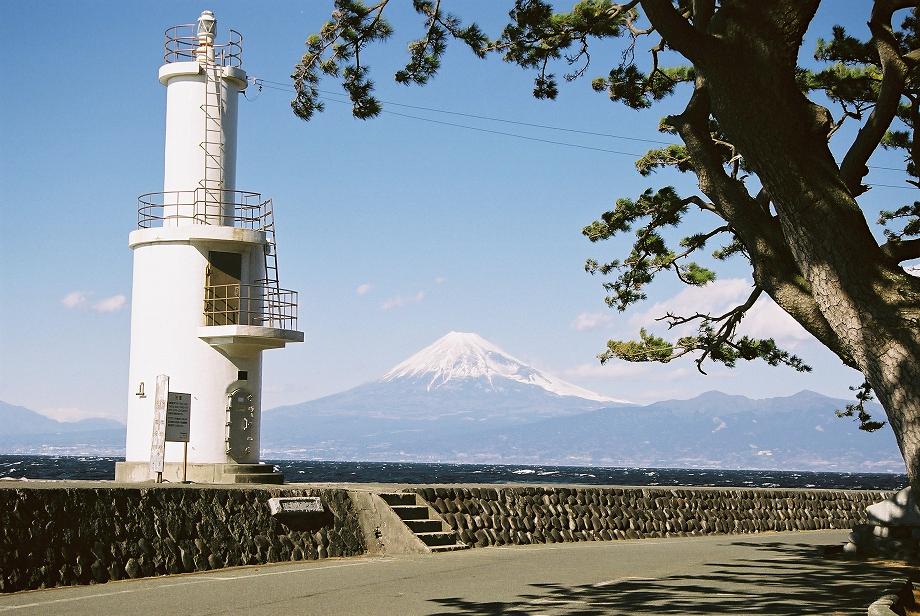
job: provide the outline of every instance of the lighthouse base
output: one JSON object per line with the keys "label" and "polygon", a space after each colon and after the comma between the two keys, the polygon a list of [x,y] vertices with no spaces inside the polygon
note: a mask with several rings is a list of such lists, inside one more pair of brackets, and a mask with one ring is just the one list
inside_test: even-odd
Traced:
{"label": "lighthouse base", "polygon": [[[165,462],[162,476],[164,481],[172,483],[181,483],[183,479],[183,470],[186,481],[194,483],[221,484],[283,484],[283,474],[270,464],[196,463],[189,463],[184,469],[182,463]],[[132,483],[150,482],[156,480],[156,474],[150,472],[149,462],[116,462],[115,480],[119,482]]]}

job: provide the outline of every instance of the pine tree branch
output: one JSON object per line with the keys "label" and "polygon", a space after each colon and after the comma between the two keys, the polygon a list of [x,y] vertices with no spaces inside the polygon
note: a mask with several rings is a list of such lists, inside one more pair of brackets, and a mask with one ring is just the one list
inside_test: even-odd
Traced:
{"label": "pine tree branch", "polygon": [[867,190],[862,184],[862,178],[868,174],[867,163],[870,157],[877,149],[896,114],[908,75],[908,67],[899,54],[897,41],[892,30],[891,22],[894,11],[916,3],[897,0],[877,0],[873,8],[869,24],[869,28],[873,35],[873,42],[879,55],[882,71],[882,80],[876,105],[865,124],[860,130],[843,159],[840,169],[841,176],[851,194],[855,197]]}
{"label": "pine tree branch", "polygon": [[695,28],[692,23],[678,12],[670,0],[642,0],[641,4],[647,17],[658,33],[667,41],[668,47],[677,51],[695,64],[700,63],[715,53],[716,40]]}
{"label": "pine tree branch", "polygon": [[881,246],[881,250],[885,256],[897,263],[920,258],[920,239],[901,240],[893,239],[888,241]]}
{"label": "pine tree branch", "polygon": [[[687,317],[680,316],[670,312],[663,316],[655,319],[657,321],[665,321],[669,329],[695,321],[702,321],[708,323],[722,322],[747,312],[756,302],[758,298],[762,295],[763,289],[756,286],[745,302],[718,316],[714,317],[709,314],[697,313]],[[718,333],[724,333],[721,327]]]}

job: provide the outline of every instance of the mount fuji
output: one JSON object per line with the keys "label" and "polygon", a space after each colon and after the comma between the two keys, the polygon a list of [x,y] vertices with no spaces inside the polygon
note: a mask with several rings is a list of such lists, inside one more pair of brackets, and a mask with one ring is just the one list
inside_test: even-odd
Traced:
{"label": "mount fuji", "polygon": [[557,396],[578,398],[595,402],[612,403],[626,403],[625,401],[608,398],[546,374],[520,361],[475,333],[451,332],[393,368],[382,377],[381,383],[405,383],[412,387],[423,387],[428,392],[439,390],[461,390],[474,387],[483,391],[498,393],[511,389],[519,389],[516,385],[534,386]]}
{"label": "mount fuji", "polygon": [[336,394],[308,402],[267,411],[262,420],[262,440],[268,451],[295,455],[302,451],[316,457],[320,450],[340,458],[347,455],[372,456],[388,454],[403,456],[418,450],[420,439],[429,445],[446,438],[457,438],[483,428],[506,428],[540,420],[567,417],[606,407],[629,404],[622,400],[609,398],[554,377],[526,364],[475,333],[450,332],[385,373],[379,380]]}

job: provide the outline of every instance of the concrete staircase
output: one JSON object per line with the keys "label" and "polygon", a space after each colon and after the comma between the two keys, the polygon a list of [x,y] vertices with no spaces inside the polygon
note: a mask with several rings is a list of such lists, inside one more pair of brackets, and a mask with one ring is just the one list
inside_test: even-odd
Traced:
{"label": "concrete staircase", "polygon": [[222,483],[249,484],[283,484],[283,474],[275,470],[272,464],[224,464],[222,468],[223,478]]}
{"label": "concrete staircase", "polygon": [[382,493],[378,495],[396,514],[409,529],[432,552],[441,552],[467,549],[470,547],[462,542],[457,535],[420,496],[413,493]]}

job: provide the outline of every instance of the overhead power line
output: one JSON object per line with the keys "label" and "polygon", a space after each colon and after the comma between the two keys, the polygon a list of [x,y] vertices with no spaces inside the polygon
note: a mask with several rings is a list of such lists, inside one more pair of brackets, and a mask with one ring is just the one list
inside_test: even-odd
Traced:
{"label": "overhead power line", "polygon": [[[395,102],[380,99],[380,102],[388,105],[476,119],[555,131],[663,145],[679,145],[679,143],[592,131],[525,122],[495,117]],[[383,109],[382,113],[415,120],[479,132],[580,149],[637,157],[641,157],[641,154],[627,152],[547,139],[450,122]],[[252,78],[253,83],[259,87],[289,93],[297,93],[291,84],[258,78]],[[342,104],[351,104],[350,100],[341,100],[344,94],[327,90],[317,89],[322,100]],[[902,186],[872,183],[868,186],[913,190],[919,190],[912,186]],[[867,165],[867,168],[903,172],[905,170],[892,167],[873,165]]]}
{"label": "overhead power line", "polygon": [[[431,123],[465,129],[484,133],[493,134],[531,141],[563,146],[580,149],[637,157],[643,156],[640,154],[565,142],[546,139],[502,131],[472,126],[403,113],[384,109],[382,113]],[[335,98],[327,95],[318,97],[323,100],[342,104],[351,105],[350,101]],[[262,87],[287,92],[294,91],[263,83]]]}
{"label": "overhead power line", "polygon": [[[395,102],[396,101],[379,100],[384,104],[407,108],[476,119],[563,132],[586,135],[663,145],[675,145],[673,142],[591,131],[513,120],[464,112],[461,112]],[[294,92],[293,87],[288,84],[262,79],[255,79],[256,83],[267,84],[284,87]],[[340,93],[320,89],[316,90],[322,94],[338,96],[344,96]]]}

